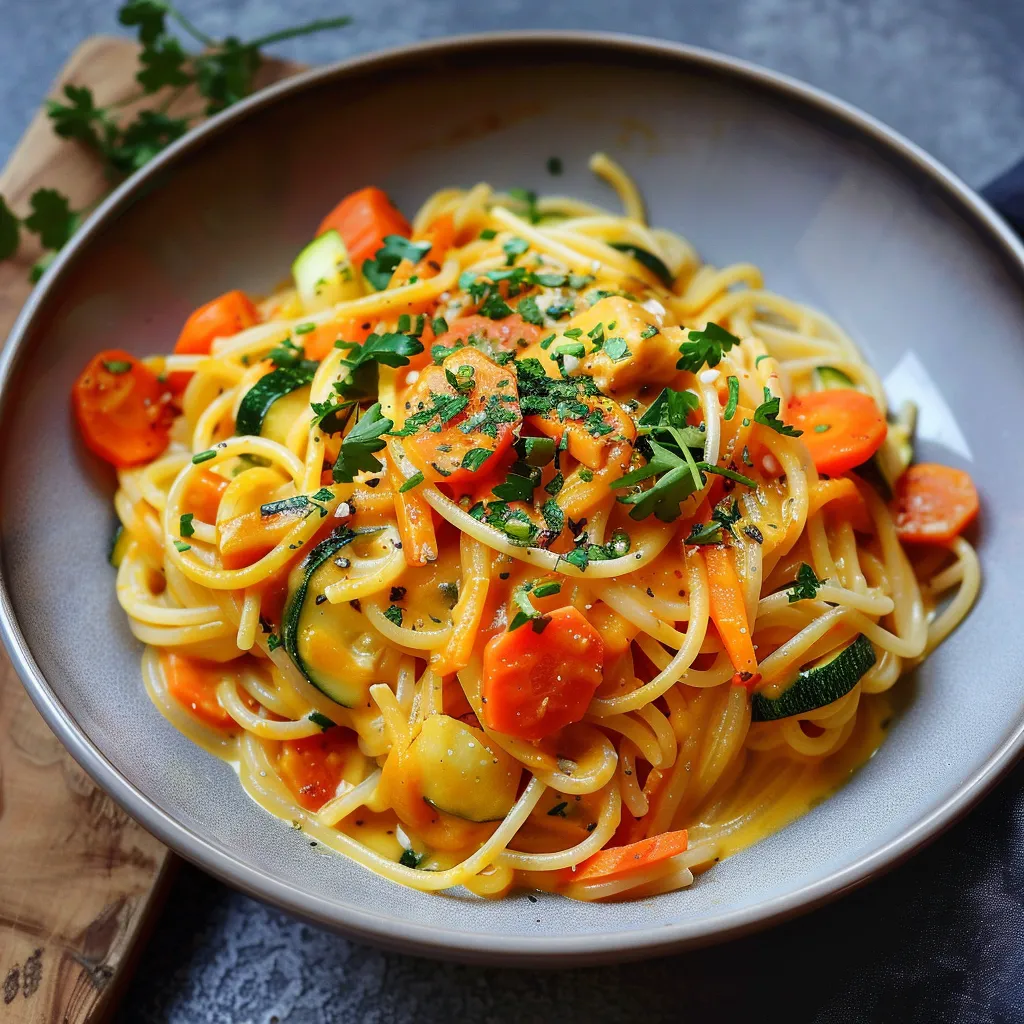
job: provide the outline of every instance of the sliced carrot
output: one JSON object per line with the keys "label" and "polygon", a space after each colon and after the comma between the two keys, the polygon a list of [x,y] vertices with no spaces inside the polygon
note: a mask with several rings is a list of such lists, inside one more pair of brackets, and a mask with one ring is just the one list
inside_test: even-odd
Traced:
{"label": "sliced carrot", "polygon": [[221,498],[230,481],[213,471],[202,469],[191,475],[183,497],[183,507],[201,521],[211,524],[215,523]]}
{"label": "sliced carrot", "polygon": [[[246,294],[239,290],[232,290],[206,303],[195,310],[186,321],[178,337],[174,350],[176,354],[209,354],[213,340],[219,337],[229,337],[261,321],[260,312]],[[191,372],[175,371],[167,375],[168,385],[173,393],[180,394],[187,385],[192,376]]]}
{"label": "sliced carrot", "polygon": [[536,632],[531,623],[500,634],[488,641],[483,658],[483,714],[486,724],[492,729],[528,740],[539,740],[582,718],[603,676],[604,645],[599,633],[574,606],[566,606],[552,611],[542,632]]}
{"label": "sliced carrot", "polygon": [[406,561],[409,565],[422,566],[437,559],[438,545],[430,506],[414,488],[403,493],[400,488],[406,480],[396,468],[392,458],[387,458],[388,475],[394,494],[395,512]]}
{"label": "sliced carrot", "polygon": [[302,510],[279,512],[265,517],[257,509],[226,520],[219,525],[218,534],[219,549],[223,566],[228,569],[239,569],[254,563],[271,551],[303,517]]}
{"label": "sliced carrot", "polygon": [[474,576],[466,580],[460,591],[458,602],[453,610],[453,624],[450,636],[444,648],[430,662],[431,669],[440,677],[459,671],[468,664],[477,641],[487,602],[489,588],[487,579]]}
{"label": "sliced carrot", "polygon": [[453,217],[449,214],[443,214],[435,219],[422,234],[417,234],[413,240],[417,242],[430,243],[430,248],[416,264],[405,258],[395,270],[391,279],[391,287],[396,287],[409,282],[410,278],[416,276],[419,280],[435,276],[441,269],[445,256],[454,243],[456,232]]}
{"label": "sliced carrot", "polygon": [[171,406],[169,389],[144,365],[124,350],[107,350],[97,354],[74,383],[72,390],[72,405],[84,444],[97,455],[118,467],[127,467],[151,461],[165,450],[170,440],[170,429],[174,416]]}
{"label": "sliced carrot", "polygon": [[165,651],[159,654],[169,692],[176,701],[208,725],[220,728],[231,727],[235,722],[219,703],[216,690],[223,676],[224,667],[213,663]]}
{"label": "sliced carrot", "polygon": [[[521,422],[516,379],[509,369],[499,366],[475,348],[466,347],[452,352],[441,365],[427,366],[405,397],[404,406],[407,419],[418,415],[424,419],[432,408],[440,411],[402,441],[405,453],[427,480],[456,484],[475,478],[477,472],[488,473],[497,457],[510,448]],[[449,375],[462,381],[462,392],[450,382]],[[444,403],[457,410],[453,416],[445,408]]]}
{"label": "sliced carrot", "polygon": [[316,736],[282,742],[277,761],[277,767],[281,777],[303,807],[315,811],[336,795],[338,787],[356,750],[353,734],[345,728],[335,726]]}
{"label": "sliced carrot", "polygon": [[886,437],[887,428],[884,416],[871,396],[853,389],[830,389],[797,396],[790,401],[787,413],[787,421],[804,432],[801,439],[806,445],[819,472],[831,475],[839,475],[867,461],[879,449]]}
{"label": "sliced carrot", "polygon": [[656,866],[686,851],[688,846],[688,834],[686,829],[663,833],[622,846],[605,848],[584,861],[571,874],[567,872],[568,880],[575,882],[585,881],[590,882],[619,880],[631,874]]}
{"label": "sliced carrot", "polygon": [[364,342],[374,328],[372,322],[365,320],[340,320],[319,324],[312,331],[300,336],[306,358],[322,362],[333,349],[336,341]]}
{"label": "sliced carrot", "polygon": [[808,516],[814,515],[823,508],[827,507],[829,511],[849,519],[855,529],[861,532],[870,532],[872,528],[872,521],[865,501],[853,480],[848,477],[835,477],[827,479],[821,479],[809,489],[809,499]]}
{"label": "sliced carrot", "polygon": [[535,415],[528,417],[527,422],[541,433],[558,440],[567,435],[566,445],[570,455],[585,466],[594,470],[602,469],[610,454],[624,443],[632,443],[636,436],[636,427],[632,418],[616,400],[602,395],[580,397],[579,401],[587,407],[589,411],[585,418],[562,420],[555,409],[545,416]]}
{"label": "sliced carrot", "polygon": [[892,506],[897,532],[901,540],[915,542],[948,543],[960,534],[977,516],[979,509],[979,496],[970,475],[961,470],[937,464],[919,464],[910,466],[897,482]]}
{"label": "sliced carrot", "polygon": [[747,617],[743,591],[730,552],[724,545],[713,545],[705,547],[704,554],[708,572],[709,586],[710,615],[736,672],[735,682],[751,687],[758,679],[758,667],[749,623]]}
{"label": "sliced carrot", "polygon": [[386,235],[397,235],[408,238],[412,231],[410,224],[381,189],[372,186],[355,191],[344,198],[322,221],[317,231],[318,236],[331,229],[337,230],[342,237],[350,257],[357,268],[361,268],[364,261],[373,258],[378,250],[383,247]]}
{"label": "sliced carrot", "polygon": [[513,314],[497,321],[481,315],[464,316],[452,321],[445,332],[437,337],[437,344],[452,348],[471,344],[493,358],[498,352],[515,352],[523,350],[540,341],[544,333],[541,328],[526,321],[518,314]]}

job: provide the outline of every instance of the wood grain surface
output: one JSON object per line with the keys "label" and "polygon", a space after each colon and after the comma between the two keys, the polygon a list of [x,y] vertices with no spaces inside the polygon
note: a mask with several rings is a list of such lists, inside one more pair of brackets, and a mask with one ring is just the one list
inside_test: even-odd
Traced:
{"label": "wood grain surface", "polygon": [[[62,747],[31,704],[4,652],[0,649],[0,1023],[80,1024],[106,1017],[131,960],[130,954],[151,920],[175,861],[170,852],[103,794]],[[16,213],[25,214],[32,191],[45,185],[65,192],[76,210],[89,207],[112,186],[99,162],[79,145],[56,138],[43,111],[38,112],[0,176],[0,190]],[[135,95],[138,46],[127,40],[94,36],[77,49],[54,83],[54,94],[67,82],[91,87],[100,105]],[[0,338],[5,338],[32,288],[27,273],[40,254],[30,235],[14,260],[0,262]],[[267,60],[256,83],[264,86],[298,70],[296,65]],[[185,95],[170,109],[176,113],[199,109],[196,98]]]}

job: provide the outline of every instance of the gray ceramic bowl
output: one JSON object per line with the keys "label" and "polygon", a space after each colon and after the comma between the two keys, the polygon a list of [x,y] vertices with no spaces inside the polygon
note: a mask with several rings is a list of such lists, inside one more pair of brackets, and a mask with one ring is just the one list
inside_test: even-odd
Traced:
{"label": "gray ceramic bowl", "polygon": [[[1019,582],[1024,570],[1024,480],[1012,410],[1024,394],[1024,251],[992,212],[946,170],[885,127],[834,99],[780,76],[711,53],[643,40],[589,35],[526,33],[435,42],[311,72],[245,102],[170,149],[107,201],[61,256],[24,311],[0,365],[0,626],[33,701],[84,768],[139,821],[183,855],[253,895],[381,945],[468,960],[553,964],[630,958],[737,934],[821,903],[897,863],[965,811],[1010,763],[1024,742],[1024,632],[1019,627]],[[325,210],[350,188],[379,182],[409,211],[438,186],[477,182],[551,188],[608,203],[610,194],[586,172],[587,155],[605,148],[637,175],[655,223],[681,231],[714,263],[750,259],[764,268],[770,287],[825,308],[847,327],[879,370],[933,391],[922,425],[935,455],[970,467],[987,499],[980,533],[985,589],[971,617],[904,688],[910,698],[879,754],[839,794],[787,829],[704,874],[692,889],[635,903],[603,906],[517,896],[499,903],[407,891],[320,850],[248,801],[230,768],[189,744],[152,708],[140,682],[139,648],[126,628],[105,556],[111,521],[111,479],[77,444],[65,409],[69,384],[93,352],[117,343],[139,354],[169,349],[187,312],[210,296],[237,285],[258,292],[271,288]],[[544,166],[552,154],[564,160],[565,176],[551,181]]]}

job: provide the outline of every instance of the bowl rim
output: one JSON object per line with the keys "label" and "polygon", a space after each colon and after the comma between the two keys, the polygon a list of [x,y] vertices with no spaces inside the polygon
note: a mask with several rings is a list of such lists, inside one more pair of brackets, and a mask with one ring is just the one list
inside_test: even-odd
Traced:
{"label": "bowl rim", "polygon": [[[0,540],[0,637],[36,709],[75,759],[101,789],[170,848],[241,891],[313,921],[387,949],[471,962],[558,966],[628,960],[716,942],[760,929],[814,909],[896,866],[957,821],[1008,771],[1024,747],[1024,719],[1020,720],[994,752],[951,795],[898,836],[846,866],[783,894],[711,918],[623,931],[540,937],[507,937],[415,922],[322,901],[243,862],[182,824],[125,778],[92,742],[49,687],[18,625],[3,571],[3,546]],[[1024,285],[1024,246],[994,210],[950,170],[910,140],[853,105],[783,73],[701,47],[612,32],[520,30],[443,37],[364,54],[299,73],[264,88],[186,134],[111,192],[63,249],[23,307],[0,355],[0,418],[12,397],[11,379],[26,337],[48,306],[63,277],[93,239],[143,191],[184,156],[252,113],[328,80],[355,77],[388,67],[497,47],[554,47],[654,56],[685,71],[702,70],[808,108],[872,141],[887,157],[927,178],[1000,251],[1011,273]]]}

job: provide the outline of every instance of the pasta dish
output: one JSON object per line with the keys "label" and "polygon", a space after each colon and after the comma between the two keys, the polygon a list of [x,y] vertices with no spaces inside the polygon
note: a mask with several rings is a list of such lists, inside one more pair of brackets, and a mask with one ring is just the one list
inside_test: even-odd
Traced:
{"label": "pasta dish", "polygon": [[292,828],[394,881],[429,892],[460,885],[489,898],[525,887],[585,900],[636,898],[683,888],[716,862],[780,828],[835,791],[879,746],[893,711],[890,689],[965,617],[981,585],[977,557],[962,533],[979,511],[974,483],[961,469],[913,462],[914,406],[888,413],[880,381],[850,338],[824,314],[768,291],[755,265],[708,266],[681,236],[648,225],[638,188],[611,158],[597,153],[590,166],[619,194],[621,214],[568,197],[478,186],[434,193],[409,223],[378,187],[345,196],[295,258],[288,283],[261,301],[235,290],[210,301],[190,315],[172,351],[140,360],[122,349],[98,353],[75,383],[71,400],[84,445],[117,468],[116,594],[143,649],[142,679],[157,709],[195,743],[236,766],[247,793]]}

